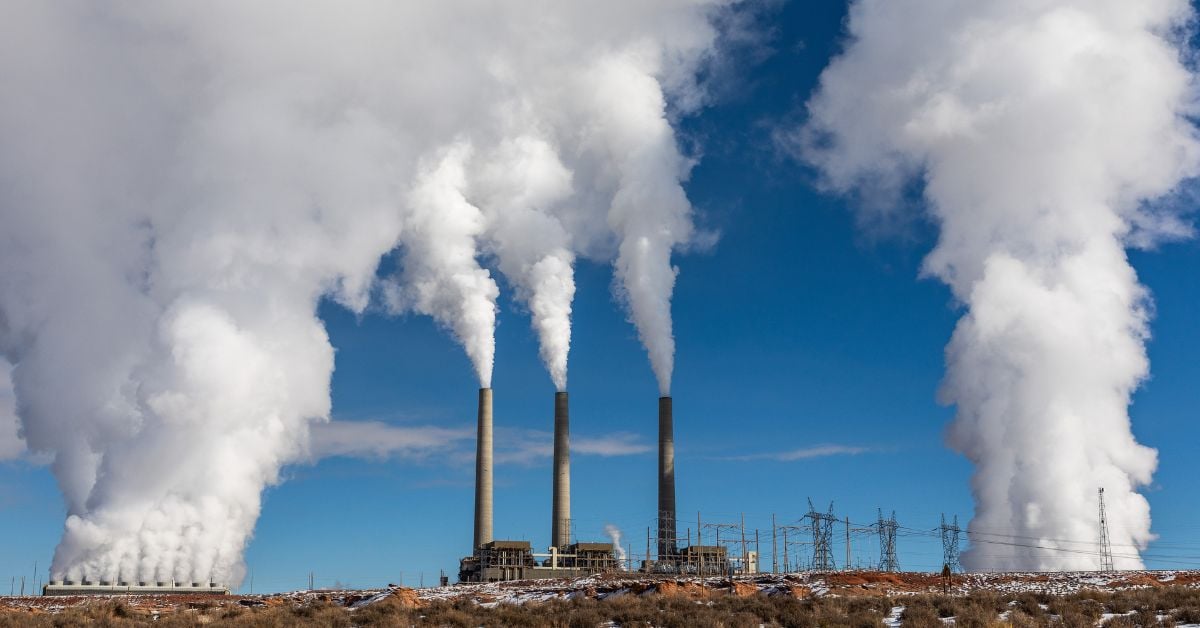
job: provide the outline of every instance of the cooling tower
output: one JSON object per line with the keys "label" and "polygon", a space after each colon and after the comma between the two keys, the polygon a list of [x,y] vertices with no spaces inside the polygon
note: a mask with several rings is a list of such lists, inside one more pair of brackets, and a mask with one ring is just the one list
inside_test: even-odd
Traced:
{"label": "cooling tower", "polygon": [[480,388],[479,393],[476,468],[474,538],[474,548],[478,549],[483,544],[493,541],[493,397],[491,388]]}
{"label": "cooling tower", "polygon": [[673,428],[672,397],[659,397],[659,445],[658,530],[658,553],[660,561],[671,561],[677,555],[676,540],[676,513],[674,467]]}
{"label": "cooling tower", "polygon": [[553,489],[551,544],[561,551],[570,544],[570,500],[569,425],[568,392],[556,392],[554,410]]}

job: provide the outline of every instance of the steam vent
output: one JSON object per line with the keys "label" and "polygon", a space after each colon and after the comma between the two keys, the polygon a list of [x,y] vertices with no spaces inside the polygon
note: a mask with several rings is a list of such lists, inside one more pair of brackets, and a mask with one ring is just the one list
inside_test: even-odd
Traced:
{"label": "steam vent", "polygon": [[218,595],[227,595],[231,592],[228,586],[209,582],[153,582],[105,581],[95,582],[87,580],[80,582],[68,580],[52,580],[43,587],[42,596],[116,595],[149,595],[182,594],[195,595],[199,594]]}

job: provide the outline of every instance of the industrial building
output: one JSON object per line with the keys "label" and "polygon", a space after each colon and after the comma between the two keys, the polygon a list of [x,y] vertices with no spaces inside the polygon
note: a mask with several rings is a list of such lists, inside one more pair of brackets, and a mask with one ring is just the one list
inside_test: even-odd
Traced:
{"label": "industrial building", "polygon": [[477,441],[474,544],[472,555],[460,559],[459,582],[487,582],[547,578],[565,578],[618,570],[620,566],[615,556],[615,547],[610,543],[570,543],[569,403],[567,392],[561,391],[555,393],[554,412],[553,488],[551,515],[551,545],[546,553],[535,553],[530,541],[494,540],[493,533],[493,396],[490,387],[479,390]]}
{"label": "industrial building", "polygon": [[561,553],[553,545],[547,553],[534,553],[529,541],[492,541],[477,550],[473,556],[462,559],[460,566],[460,582],[490,582],[514,580],[556,578],[567,578],[618,570],[620,566],[614,555],[614,546],[610,543],[577,543],[567,545]]}
{"label": "industrial building", "polygon": [[[616,548],[610,543],[570,543],[569,409],[567,392],[555,393],[554,410],[553,485],[550,546],[545,553],[534,552],[531,542],[520,540],[497,540],[493,538],[493,398],[491,388],[479,390],[474,543],[472,555],[460,559],[459,582],[490,582],[525,579],[573,577],[623,569],[616,557]],[[654,573],[705,575],[727,575],[731,573],[753,573],[757,564],[757,552],[742,553],[733,558],[721,544],[707,546],[699,543],[680,548],[676,513],[672,397],[665,396],[658,399],[659,446],[658,451],[656,555],[642,562],[641,570]]]}

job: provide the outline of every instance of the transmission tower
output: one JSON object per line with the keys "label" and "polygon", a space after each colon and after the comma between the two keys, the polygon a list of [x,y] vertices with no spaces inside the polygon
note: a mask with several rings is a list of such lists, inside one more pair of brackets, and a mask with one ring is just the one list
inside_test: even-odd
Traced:
{"label": "transmission tower", "polygon": [[889,519],[884,520],[881,509],[879,509],[879,516],[877,525],[880,543],[881,557],[878,570],[885,572],[899,572],[900,570],[896,554],[896,540],[897,524],[894,511]]}
{"label": "transmission tower", "polygon": [[959,563],[959,539],[960,529],[957,523],[957,518],[956,514],[951,525],[947,525],[944,512],[941,517],[941,523],[940,528],[944,559],[944,564],[948,566],[953,571],[961,570]]}
{"label": "transmission tower", "polygon": [[1101,571],[1106,572],[1114,571],[1113,559],[1111,547],[1104,500],[1104,488],[1100,487],[1098,492],[1099,494],[1099,514],[1100,536],[1100,553]]}
{"label": "transmission tower", "polygon": [[813,542],[813,563],[812,568],[819,571],[836,569],[832,552],[832,539],[833,525],[837,520],[833,513],[833,503],[830,504],[828,513],[818,513],[809,498],[810,510],[806,517],[810,519]]}

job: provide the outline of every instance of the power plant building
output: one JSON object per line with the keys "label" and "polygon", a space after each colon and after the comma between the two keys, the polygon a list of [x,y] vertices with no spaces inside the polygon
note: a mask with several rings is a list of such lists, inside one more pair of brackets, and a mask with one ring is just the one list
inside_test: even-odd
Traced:
{"label": "power plant building", "polygon": [[[492,432],[492,391],[481,388],[479,402],[475,508],[475,543],[472,554],[460,560],[459,582],[491,582],[526,579],[567,578],[623,569],[612,543],[571,543],[569,425],[568,394],[560,391],[555,394],[550,545],[545,553],[534,553],[532,543],[524,540],[497,540],[492,537]],[[751,559],[732,560],[726,546],[697,544],[680,548],[676,511],[673,424],[673,398],[664,396],[658,399],[657,542],[652,555],[640,567],[647,572],[702,575],[725,575],[734,571],[745,573],[749,563],[757,564],[757,554]]]}
{"label": "power plant building", "polygon": [[554,403],[554,442],[552,472],[551,545],[546,553],[535,553],[530,541],[494,540],[493,535],[493,410],[491,389],[481,389],[479,399],[476,475],[474,546],[472,555],[460,559],[459,582],[490,582],[526,579],[566,578],[617,570],[620,566],[615,556],[615,547],[610,543],[570,543],[569,398],[565,391],[556,392]]}
{"label": "power plant building", "polygon": [[102,581],[96,582],[85,580],[81,582],[66,580],[53,580],[43,586],[42,596],[114,595],[146,595],[187,594],[230,595],[230,589],[226,586],[214,583],[153,582]]}

